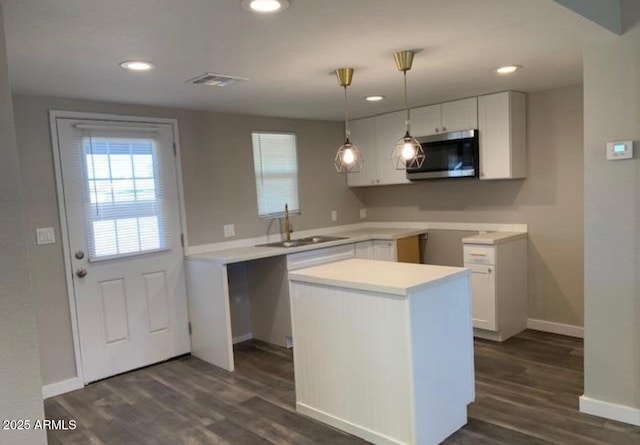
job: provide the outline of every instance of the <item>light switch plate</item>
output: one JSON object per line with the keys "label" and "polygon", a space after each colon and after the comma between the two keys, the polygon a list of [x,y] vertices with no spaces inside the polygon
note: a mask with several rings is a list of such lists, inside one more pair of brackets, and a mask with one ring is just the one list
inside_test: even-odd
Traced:
{"label": "light switch plate", "polygon": [[365,208],[361,208],[360,211],[359,216],[360,214],[360,219],[365,219],[367,216],[367,209]]}
{"label": "light switch plate", "polygon": [[234,224],[227,224],[229,225],[224,225],[223,230],[224,228],[224,237],[226,238],[235,236],[235,228]]}
{"label": "light switch plate", "polygon": [[37,245],[55,244],[55,239],[54,228],[50,227],[45,228],[36,228],[36,237]]}
{"label": "light switch plate", "polygon": [[333,210],[331,212],[331,220],[333,221],[337,221],[337,211]]}

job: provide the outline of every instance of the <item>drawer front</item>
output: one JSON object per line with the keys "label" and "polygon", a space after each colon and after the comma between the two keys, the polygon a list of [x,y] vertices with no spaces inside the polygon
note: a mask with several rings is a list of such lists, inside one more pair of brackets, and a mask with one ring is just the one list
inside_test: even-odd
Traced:
{"label": "drawer front", "polygon": [[348,259],[354,258],[355,256],[354,244],[347,244],[328,248],[318,249],[287,255],[287,270],[295,270]]}
{"label": "drawer front", "polygon": [[463,246],[464,264],[480,264],[495,265],[495,247],[493,246],[478,245],[472,244],[466,244]]}

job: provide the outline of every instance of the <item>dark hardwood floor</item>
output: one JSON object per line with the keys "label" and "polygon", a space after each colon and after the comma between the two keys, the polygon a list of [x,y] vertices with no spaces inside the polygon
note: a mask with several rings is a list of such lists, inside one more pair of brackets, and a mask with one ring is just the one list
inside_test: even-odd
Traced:
{"label": "dark hardwood floor", "polygon": [[[49,431],[50,445],[91,444],[240,444],[358,444],[366,442],[294,413],[293,355],[289,351],[252,340],[236,346],[236,372],[229,373],[192,357],[183,357],[95,383],[77,391],[45,400],[46,418],[78,421],[78,429],[71,431]],[[469,423],[445,442],[450,445],[521,444],[612,444],[629,445],[640,444],[640,428],[578,413],[578,397],[583,393],[583,349],[581,340],[533,331],[527,331],[502,344],[479,340],[475,344],[477,401],[469,407]]]}

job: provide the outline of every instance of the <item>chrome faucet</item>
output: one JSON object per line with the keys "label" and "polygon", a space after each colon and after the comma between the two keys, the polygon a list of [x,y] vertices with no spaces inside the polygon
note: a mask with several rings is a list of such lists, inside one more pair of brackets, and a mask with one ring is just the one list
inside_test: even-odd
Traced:
{"label": "chrome faucet", "polygon": [[292,228],[291,223],[289,217],[288,204],[285,204],[285,213],[284,228],[286,240],[287,242],[291,241],[291,236]]}

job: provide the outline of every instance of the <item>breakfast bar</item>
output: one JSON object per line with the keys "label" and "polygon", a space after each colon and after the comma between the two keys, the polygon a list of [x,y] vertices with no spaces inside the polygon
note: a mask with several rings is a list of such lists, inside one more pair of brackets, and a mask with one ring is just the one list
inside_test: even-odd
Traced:
{"label": "breakfast bar", "polygon": [[296,408],[301,413],[377,444],[438,444],[467,423],[467,405],[475,399],[470,287],[470,272],[463,268],[351,259],[289,272],[292,322],[293,326]]}

